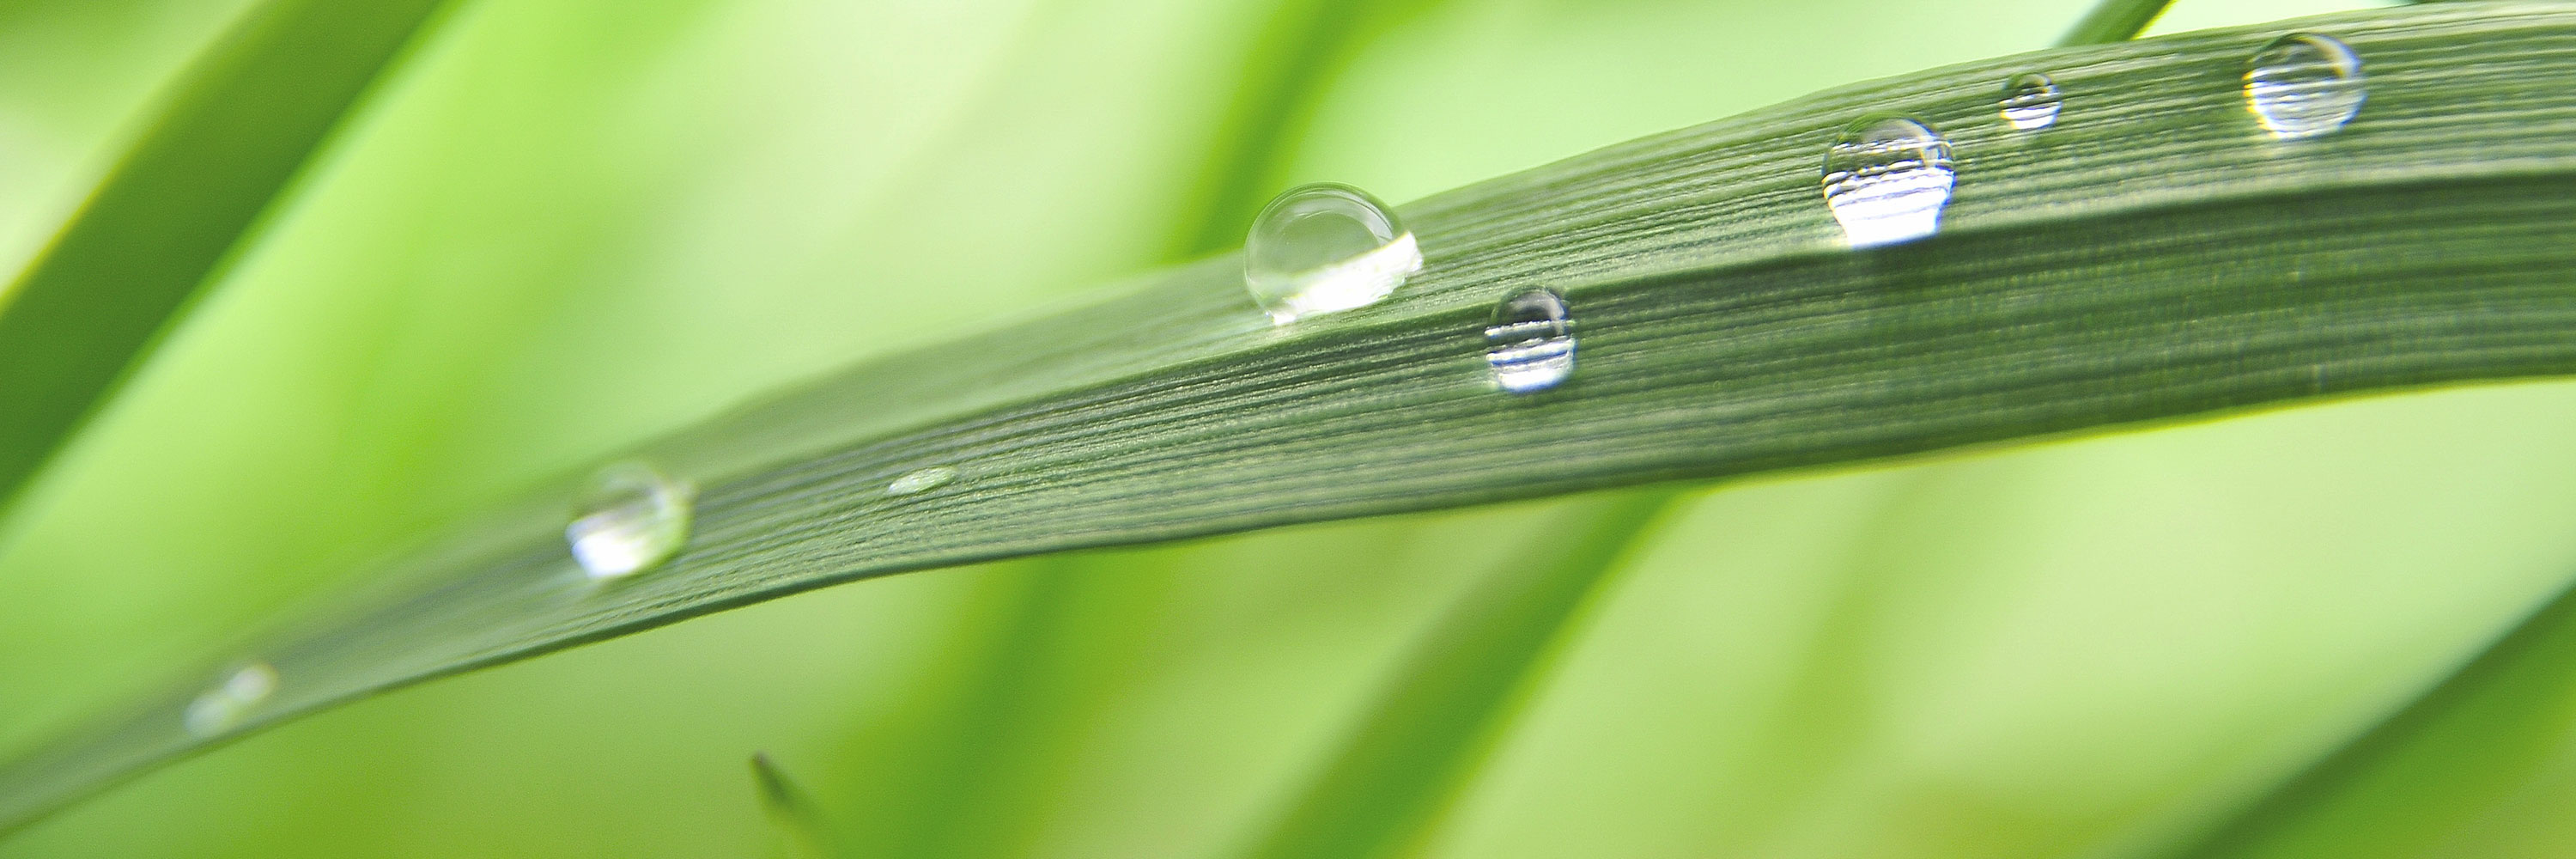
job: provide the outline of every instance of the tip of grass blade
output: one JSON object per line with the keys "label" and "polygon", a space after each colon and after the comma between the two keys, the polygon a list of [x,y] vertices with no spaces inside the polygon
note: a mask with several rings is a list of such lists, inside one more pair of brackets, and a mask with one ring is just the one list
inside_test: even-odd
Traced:
{"label": "tip of grass blade", "polygon": [[819,807],[808,792],[782,771],[766,751],[752,754],[749,764],[762,806],[786,838],[780,855],[795,857],[825,857],[843,855],[835,849]]}

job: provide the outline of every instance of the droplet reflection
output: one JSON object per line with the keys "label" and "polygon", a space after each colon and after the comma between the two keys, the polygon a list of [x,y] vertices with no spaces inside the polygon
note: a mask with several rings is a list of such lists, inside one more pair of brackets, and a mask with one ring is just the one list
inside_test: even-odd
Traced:
{"label": "droplet reflection", "polygon": [[230,731],[248,718],[278,688],[279,678],[274,668],[264,662],[255,662],[237,668],[190,702],[183,714],[183,725],[190,734],[199,737],[210,737]]}
{"label": "droplet reflection", "polygon": [[886,494],[898,496],[916,494],[945,484],[953,480],[959,472],[954,468],[943,466],[935,466],[909,472],[892,481],[886,488]]}
{"label": "droplet reflection", "polygon": [[1505,392],[1530,393],[1551,388],[1564,381],[1573,372],[1576,346],[1569,309],[1563,299],[1552,291],[1538,288],[1502,299],[1484,333],[1488,344],[1486,355],[1495,384]]}
{"label": "droplet reflection", "polygon": [[2277,38],[2255,54],[2244,77],[2244,95],[2249,109],[2268,132],[2281,139],[2299,139],[2327,135],[2344,127],[2359,113],[2368,90],[2359,55],[2341,41],[2321,34],[2295,33]]}
{"label": "droplet reflection", "polygon": [[2017,75],[2006,82],[1999,104],[2001,117],[2016,130],[2033,131],[2049,127],[2057,121],[2063,102],[2062,93],[2052,79],[2044,74],[2032,72]]}
{"label": "droplet reflection", "polygon": [[1911,241],[1935,234],[1955,181],[1949,142],[1929,126],[1907,117],[1883,114],[1866,117],[1848,126],[1829,149],[1824,162],[1823,190],[1828,207],[1844,230],[1849,247],[1865,248]]}
{"label": "droplet reflection", "polygon": [[661,563],[677,552],[687,540],[691,521],[692,488],[640,463],[626,462],[605,467],[594,475],[578,503],[576,516],[564,531],[573,557],[593,580],[627,576]]}
{"label": "droplet reflection", "polygon": [[1362,307],[1385,299],[1424,263],[1413,235],[1404,229],[1391,208],[1356,187],[1328,183],[1299,186],[1280,195],[1259,212],[1249,232],[1245,250],[1245,283],[1254,300],[1281,326],[1306,316]]}

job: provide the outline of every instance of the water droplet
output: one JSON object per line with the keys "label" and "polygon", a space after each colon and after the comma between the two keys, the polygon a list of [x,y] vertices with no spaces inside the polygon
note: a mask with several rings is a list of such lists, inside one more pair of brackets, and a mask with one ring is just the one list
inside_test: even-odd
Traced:
{"label": "water droplet", "polygon": [[2062,108],[2062,93],[2049,76],[2034,71],[2015,76],[2006,82],[1999,105],[2001,117],[2016,130],[2030,131],[2047,128],[2055,123]]}
{"label": "water droplet", "polygon": [[274,668],[265,663],[254,662],[236,669],[191,701],[184,711],[183,724],[188,732],[198,737],[208,737],[226,732],[237,726],[276,690],[279,678]]}
{"label": "water droplet", "polygon": [[628,575],[661,563],[679,550],[688,538],[694,489],[640,463],[627,462],[608,466],[594,475],[578,503],[577,516],[564,531],[574,557],[592,579],[605,579]]}
{"label": "water droplet", "polygon": [[887,494],[899,496],[919,493],[946,484],[955,478],[959,472],[954,468],[943,466],[935,466],[909,472],[892,481],[885,490]]}
{"label": "water droplet", "polygon": [[1530,393],[1550,388],[1564,381],[1574,370],[1576,342],[1571,332],[1572,321],[1565,301],[1553,291],[1536,289],[1510,296],[1499,303],[1484,333],[1488,344],[1486,355],[1495,383],[1503,390],[1514,393]]}
{"label": "water droplet", "polygon": [[1416,242],[1389,207],[1358,188],[1321,182],[1293,188],[1273,200],[1256,216],[1246,240],[1245,282],[1254,299],[1270,314],[1275,324],[1287,324],[1305,316],[1363,307],[1386,298],[1424,264]]}
{"label": "water droplet", "polygon": [[1828,152],[1824,164],[1823,192],[1830,211],[1841,225],[1852,248],[1864,248],[1910,241],[1934,234],[1953,187],[1955,176],[1948,141],[1926,124],[1902,116],[1883,114],[1866,117],[1847,126]]}
{"label": "water droplet", "polygon": [[2277,38],[2255,54],[2244,77],[2244,92],[2248,107],[2266,130],[2282,140],[2322,136],[2341,129],[2360,111],[2367,94],[2360,58],[2348,45],[2327,35],[2294,33]]}

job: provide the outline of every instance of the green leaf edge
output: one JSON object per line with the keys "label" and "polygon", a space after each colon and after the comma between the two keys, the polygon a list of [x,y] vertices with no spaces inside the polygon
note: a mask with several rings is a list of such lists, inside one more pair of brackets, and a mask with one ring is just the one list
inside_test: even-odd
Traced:
{"label": "green leaf edge", "polygon": [[0,295],[0,479],[0,517],[8,514],[34,477],[112,397],[216,276],[220,268],[351,111],[444,6],[446,0],[388,0],[352,3],[329,0],[271,0],[248,11],[184,72],[157,117],[10,289]]}

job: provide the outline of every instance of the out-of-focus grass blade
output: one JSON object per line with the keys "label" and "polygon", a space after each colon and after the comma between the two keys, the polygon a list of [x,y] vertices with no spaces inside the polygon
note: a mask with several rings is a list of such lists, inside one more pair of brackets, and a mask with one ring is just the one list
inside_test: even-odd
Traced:
{"label": "out-of-focus grass blade", "polygon": [[2576,587],[2552,597],[2457,671],[2407,705],[2329,753],[2171,855],[2193,859],[2237,857],[2495,855],[2447,848],[2489,808],[2552,766],[2562,767],[2576,723]]}
{"label": "out-of-focus grass blade", "polygon": [[[1048,655],[1084,651],[1082,644],[1118,634],[1085,622],[1079,613],[1097,611],[1103,591],[1129,597],[1156,584],[1131,582],[1102,567],[1130,563],[1129,559],[1075,556],[994,582],[1008,593],[992,599],[999,609],[988,625],[968,624],[975,654],[948,672],[947,694],[934,696],[937,718],[926,719],[900,741],[907,760],[924,762],[909,782],[878,785],[855,835],[866,852],[884,856],[993,855],[1021,849],[1007,811],[1026,808],[1008,757],[1045,744],[1046,726],[1079,719],[1082,708],[1098,703],[1081,686],[1049,675]],[[1202,177],[1174,227],[1171,246],[1177,258],[1198,257],[1241,241],[1242,226],[1272,192],[1273,178],[1314,109],[1313,99],[1362,37],[1421,1],[1290,0],[1273,7],[1252,47],[1242,58],[1241,84],[1201,170]]]}
{"label": "out-of-focus grass blade", "polygon": [[182,75],[183,83],[135,145],[0,301],[0,514],[138,362],[372,82],[442,5],[442,0],[347,3],[328,0],[274,0],[252,10]]}
{"label": "out-of-focus grass blade", "polygon": [[[1563,533],[1549,533],[1532,540],[1533,564],[1499,571],[1487,588],[1471,595],[1429,636],[1325,770],[1291,805],[1252,856],[1279,857],[1391,855],[1422,837],[1455,789],[1483,758],[1485,739],[1506,716],[1515,693],[1537,681],[1548,646],[1561,638],[1576,609],[1670,506],[1679,493],[1656,491],[1601,501],[1570,522]],[[2063,45],[2117,42],[2136,37],[2165,3],[2107,0],[2090,13]]]}
{"label": "out-of-focus grass blade", "polygon": [[2062,46],[2069,46],[2116,43],[2133,39],[2155,21],[2170,4],[2170,0],[2101,0],[2057,42]]}
{"label": "out-of-focus grass blade", "polygon": [[[43,749],[0,773],[0,821],[21,821],[116,777],[288,716],[417,680],[497,663],[836,582],[968,561],[1647,483],[1842,463],[2363,392],[2576,371],[2576,134],[2576,108],[2545,83],[2576,78],[2576,13],[2559,4],[2481,4],[2376,10],[1968,63],[1840,88],[1747,115],[1632,142],[1422,201],[1405,211],[1430,265],[1383,304],[1276,329],[1241,295],[1235,258],[1182,267],[1102,303],[866,366],[765,400],[633,453],[701,486],[689,547],[654,572],[600,587],[574,568],[561,541],[571,480],[469,526],[388,571],[421,584],[374,607],[314,618],[257,649],[282,680],[232,731],[191,737],[178,717],[199,690],[193,682],[82,738]],[[1820,197],[1819,155],[1856,116],[1906,110],[1947,134],[1959,175],[1940,235],[1910,245],[1851,251]],[[2369,106],[2341,133],[2292,142],[2272,139],[2245,109],[2246,58],[2285,28],[2336,33],[2369,58]],[[1573,303],[1583,368],[1563,387],[1525,398],[1494,390],[1482,332],[1497,299],[1544,285]],[[1995,83],[2038,66],[2068,92],[2068,112],[2045,132],[2017,132],[1995,113]],[[935,466],[946,479],[920,491],[894,490],[899,477]]]}
{"label": "out-of-focus grass blade", "polygon": [[1531,688],[1546,654],[1588,598],[1667,508],[1676,491],[1659,489],[1633,492],[1584,507],[1541,532],[1522,536],[1522,556],[1470,590],[1421,641],[1350,735],[1249,855],[1261,857],[1357,857],[1389,855],[1418,837],[1497,733],[1509,701]]}
{"label": "out-of-focus grass blade", "polygon": [[845,855],[834,847],[835,841],[818,805],[810,794],[778,768],[774,761],[765,753],[755,753],[749,764],[763,806],[784,835],[787,847],[785,855],[802,859],[817,859]]}
{"label": "out-of-focus grass blade", "polygon": [[[1376,709],[1364,714],[1349,743],[1334,756],[1327,770],[1302,792],[1252,855],[1266,857],[1391,855],[1422,836],[1449,796],[1483,756],[1484,739],[1504,717],[1515,692],[1534,682],[1548,645],[1560,638],[1580,603],[1671,504],[1677,494],[1666,490],[1603,501],[1560,534],[1545,534],[1532,545],[1533,554],[1555,557],[1537,567],[1500,570],[1490,589],[1470,596],[1420,647]],[[2107,0],[2086,16],[2062,45],[2109,43],[2135,38],[2165,3]]]}
{"label": "out-of-focus grass blade", "polygon": [[1310,118],[1318,83],[1346,60],[1351,43],[1425,1],[1299,0],[1278,5],[1257,46],[1244,57],[1244,85],[1220,131],[1213,157],[1206,163],[1195,212],[1184,216],[1175,247],[1182,257],[1202,255],[1240,242],[1244,223],[1278,188],[1269,187],[1281,159],[1281,144],[1301,138],[1299,127]]}

